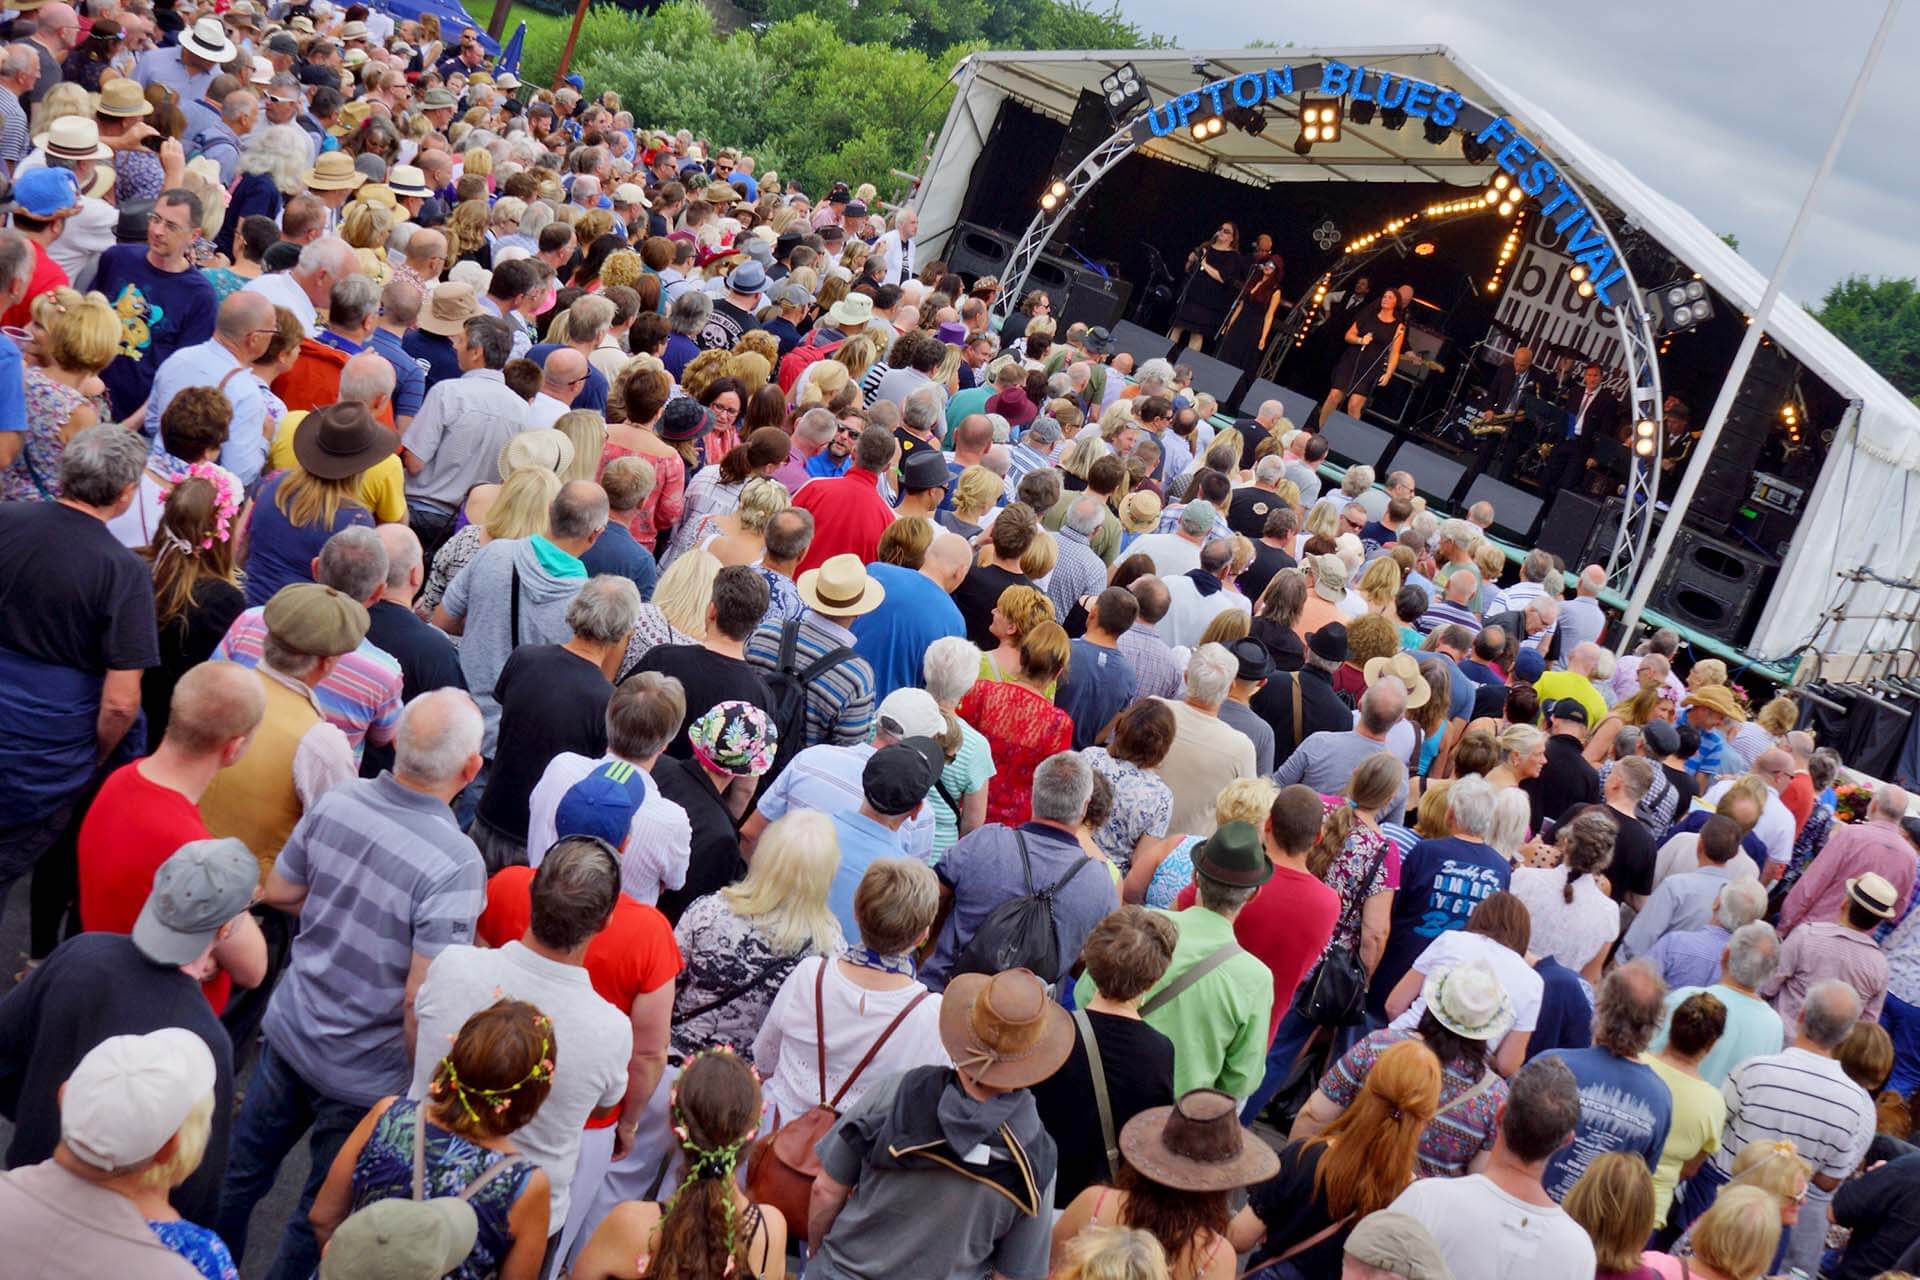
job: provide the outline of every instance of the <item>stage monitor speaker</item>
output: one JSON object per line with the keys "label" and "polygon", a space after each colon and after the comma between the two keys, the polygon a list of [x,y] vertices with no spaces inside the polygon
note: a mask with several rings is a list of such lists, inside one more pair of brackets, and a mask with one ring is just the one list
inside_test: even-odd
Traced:
{"label": "stage monitor speaker", "polygon": [[1084,323],[1092,327],[1105,327],[1111,330],[1125,312],[1131,297],[1132,287],[1130,282],[1114,277],[1104,277],[1085,266],[1066,264],[1071,281],[1070,293],[1064,303],[1057,301],[1055,309],[1061,334],[1071,324]]}
{"label": "stage monitor speaker", "polygon": [[[1416,478],[1417,491],[1428,497],[1430,502],[1443,502],[1457,485],[1466,469],[1466,464],[1452,457],[1403,439],[1397,450],[1381,464],[1386,470],[1406,470]],[[1383,483],[1386,479],[1386,471],[1376,477]]]}
{"label": "stage monitor speaker", "polygon": [[982,276],[1000,276],[1009,262],[1016,244],[1014,237],[976,224],[963,222],[956,227],[948,245],[946,255],[950,269],[970,283]]}
{"label": "stage monitor speaker", "polygon": [[1491,475],[1484,474],[1475,479],[1467,491],[1463,511],[1482,501],[1492,503],[1495,513],[1493,529],[1515,543],[1523,543],[1539,513],[1541,498],[1529,491],[1506,483]]}
{"label": "stage monitor speaker", "polygon": [[[1595,529],[1605,509],[1602,501],[1568,490],[1563,490],[1556,495],[1535,540],[1536,546],[1558,557],[1566,567],[1569,576],[1576,576],[1586,564],[1595,562],[1587,558]],[[1605,564],[1604,554],[1597,562]]]}
{"label": "stage monitor speaker", "polygon": [[1743,643],[1751,634],[1756,615],[1777,574],[1780,561],[1751,549],[1683,526],[1676,537],[1671,554],[1649,599],[1649,606],[1684,626],[1732,644]]}
{"label": "stage monitor speaker", "polygon": [[1341,411],[1330,415],[1321,429],[1321,433],[1327,442],[1331,458],[1343,464],[1363,463],[1374,467],[1393,445],[1397,439],[1392,433],[1358,420]]}
{"label": "stage monitor speaker", "polygon": [[[1200,352],[1184,350],[1175,354],[1174,363],[1187,365],[1193,369],[1193,389],[1212,395],[1225,409],[1231,391],[1241,376],[1241,369]],[[1125,352],[1133,355],[1136,368],[1148,358],[1165,358],[1173,343],[1169,337],[1129,321],[1122,321],[1111,327],[1115,353]]]}
{"label": "stage monitor speaker", "polygon": [[1258,411],[1260,405],[1269,400],[1277,400],[1283,405],[1286,418],[1298,429],[1310,425],[1318,409],[1318,403],[1310,397],[1265,379],[1257,379],[1251,383],[1248,391],[1239,408],[1242,413],[1251,416]]}

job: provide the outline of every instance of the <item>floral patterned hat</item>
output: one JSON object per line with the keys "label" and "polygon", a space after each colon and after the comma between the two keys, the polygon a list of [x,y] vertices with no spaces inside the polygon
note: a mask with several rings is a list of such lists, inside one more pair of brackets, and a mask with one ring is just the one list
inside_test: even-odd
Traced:
{"label": "floral patterned hat", "polygon": [[697,759],[710,768],[737,776],[757,777],[766,773],[774,764],[778,739],[777,730],[761,707],[742,701],[726,701],[716,705],[700,717],[689,729],[690,744]]}

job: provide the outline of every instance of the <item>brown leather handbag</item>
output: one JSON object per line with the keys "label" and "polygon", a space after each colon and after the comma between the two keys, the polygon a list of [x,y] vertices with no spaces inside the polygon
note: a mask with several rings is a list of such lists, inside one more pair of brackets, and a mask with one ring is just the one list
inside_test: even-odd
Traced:
{"label": "brown leather handbag", "polygon": [[816,975],[815,999],[820,1102],[786,1123],[777,1123],[774,1131],[754,1144],[748,1162],[747,1193],[754,1203],[779,1209],[786,1221],[804,1232],[813,1182],[822,1170],[814,1148],[839,1119],[838,1105],[893,1033],[930,993],[922,989],[885,1027],[830,1100],[826,1097],[826,1054],[824,1020],[824,974],[832,959],[824,957]]}

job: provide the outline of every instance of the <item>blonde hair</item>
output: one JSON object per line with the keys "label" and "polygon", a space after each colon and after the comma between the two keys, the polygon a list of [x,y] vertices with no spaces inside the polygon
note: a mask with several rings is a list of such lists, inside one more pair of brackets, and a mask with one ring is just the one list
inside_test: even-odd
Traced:
{"label": "blonde hair", "polygon": [[33,320],[47,330],[49,340],[47,353],[60,368],[70,371],[97,374],[118,355],[122,330],[121,322],[107,298],[96,291],[83,295],[69,288],[58,288],[36,298],[31,309]]}
{"label": "blonde hair", "polygon": [[1392,606],[1402,583],[1402,575],[1398,564],[1389,556],[1380,556],[1367,565],[1360,575],[1355,585],[1357,591],[1370,606],[1384,609]]}
{"label": "blonde hair", "polygon": [[761,536],[774,515],[790,507],[790,495],[784,484],[768,477],[754,476],[747,480],[741,491],[735,513],[742,530]]}
{"label": "blonde hair", "polygon": [[639,254],[630,249],[621,249],[611,253],[603,260],[599,277],[603,288],[634,285],[644,273],[644,264]]}
{"label": "blonde hair", "polygon": [[58,119],[73,116],[91,119],[95,116],[95,99],[80,83],[61,81],[54,84],[35,107],[30,127],[30,134],[37,135],[44,132]]}
{"label": "blonde hair", "polygon": [[275,493],[275,504],[292,525],[331,528],[343,507],[360,507],[359,490],[360,472],[341,478],[321,478],[297,467],[285,474]]}
{"label": "blonde hair", "polygon": [[1730,1186],[1723,1189],[1705,1213],[1692,1225],[1691,1236],[1694,1258],[1733,1280],[1756,1280],[1765,1275],[1777,1250],[1782,1230],[1780,1206],[1774,1195],[1754,1186]]}
{"label": "blonde hair", "polygon": [[518,539],[546,533],[549,521],[549,508],[562,487],[559,476],[543,468],[521,468],[509,473],[480,522],[481,527],[490,539]]}
{"label": "blonde hair", "polygon": [[1195,647],[1202,644],[1215,643],[1226,645],[1250,635],[1250,615],[1238,609],[1221,610],[1207,625]]}
{"label": "blonde hair", "polygon": [[1034,537],[1020,559],[1021,572],[1030,579],[1040,579],[1051,573],[1057,565],[1058,549],[1054,536],[1044,530],[1036,530]]}
{"label": "blonde hair", "polygon": [[215,1105],[215,1094],[209,1090],[186,1114],[175,1134],[175,1148],[169,1160],[154,1163],[140,1173],[138,1180],[142,1185],[162,1189],[169,1189],[185,1182],[202,1163],[210,1137]]}
{"label": "blonde hair", "polygon": [[952,499],[954,510],[957,515],[982,513],[991,508],[1004,492],[1005,482],[999,475],[983,465],[973,464],[964,469],[955,486]]}
{"label": "blonde hair", "polygon": [[574,445],[573,459],[559,477],[563,484],[574,481],[591,481],[595,479],[607,435],[605,420],[600,413],[587,409],[572,409],[559,416],[552,426],[567,436]]}
{"label": "blonde hair", "polygon": [[1340,535],[1338,510],[1331,500],[1322,498],[1308,511],[1304,524],[1305,531],[1310,535],[1319,535],[1334,541]]}
{"label": "blonde hair", "polygon": [[1506,565],[1506,556],[1501,547],[1489,539],[1481,541],[1471,553],[1471,557],[1484,582],[1496,582]]}
{"label": "blonde hair", "polygon": [[1595,1158],[1565,1196],[1562,1207],[1591,1236],[1599,1272],[1628,1273],[1639,1270],[1644,1247],[1656,1224],[1654,1188],[1644,1159],[1622,1152],[1608,1152]]}
{"label": "blonde hair", "polygon": [[689,636],[704,637],[706,612],[711,601],[714,581],[722,566],[713,554],[703,549],[692,549],[677,557],[658,580],[651,603],[656,606],[671,625]]}
{"label": "blonde hair", "polygon": [[491,153],[484,148],[475,147],[464,152],[462,174],[466,175],[491,176],[494,168]]}
{"label": "blonde hair", "polygon": [[[786,956],[807,951],[824,956],[839,950],[843,940],[841,926],[826,901],[841,860],[833,821],[818,811],[797,810],[771,823],[760,837],[744,878],[718,891],[724,905],[736,915],[753,924],[775,952]],[[695,553],[688,553],[675,562],[676,567]]]}
{"label": "blonde hair", "polygon": [[1775,738],[1781,737],[1793,729],[1798,720],[1799,708],[1794,699],[1785,695],[1779,695],[1765,703],[1754,717],[1755,724]]}
{"label": "blonde hair", "polygon": [[1703,687],[1709,685],[1727,685],[1729,677],[1726,663],[1718,658],[1701,659],[1692,666],[1690,683]]}
{"label": "blonde hair", "polygon": [[1272,806],[1279,793],[1279,788],[1266,778],[1242,778],[1232,782],[1217,796],[1215,809],[1217,822],[1221,824],[1232,822],[1245,822],[1259,827],[1265,824]]}
{"label": "blonde hair", "polygon": [[807,374],[800,382],[795,398],[796,406],[803,407],[827,404],[851,382],[851,375],[845,365],[833,360],[820,360],[810,366]]}
{"label": "blonde hair", "polygon": [[1798,1202],[1805,1194],[1813,1172],[1811,1163],[1799,1155],[1795,1144],[1789,1140],[1748,1142],[1732,1162],[1730,1179],[1731,1185],[1757,1187],[1774,1195],[1783,1206]]}
{"label": "blonde hair", "polygon": [[1496,744],[1503,754],[1503,763],[1507,757],[1524,758],[1534,753],[1546,739],[1545,733],[1535,726],[1527,724],[1514,724],[1509,726],[1496,737]]}
{"label": "blonde hair", "polygon": [[394,213],[383,206],[363,201],[356,201],[348,206],[342,219],[340,236],[355,249],[384,250],[394,224]]}
{"label": "blonde hair", "polygon": [[1087,1226],[1065,1244],[1063,1264],[1052,1273],[1052,1280],[1169,1280],[1170,1274],[1164,1249],[1155,1236],[1146,1230],[1121,1226]]}
{"label": "blonde hair", "polygon": [[935,920],[939,902],[939,883],[931,869],[915,858],[880,858],[871,863],[863,874],[854,892],[853,909],[863,944],[882,954],[891,955],[910,950],[923,938]]}
{"label": "blonde hair", "polygon": [[1055,621],[1054,609],[1050,598],[1033,586],[1021,584],[1005,587],[995,602],[995,607],[1015,632],[1010,638],[1017,648],[1040,623]]}

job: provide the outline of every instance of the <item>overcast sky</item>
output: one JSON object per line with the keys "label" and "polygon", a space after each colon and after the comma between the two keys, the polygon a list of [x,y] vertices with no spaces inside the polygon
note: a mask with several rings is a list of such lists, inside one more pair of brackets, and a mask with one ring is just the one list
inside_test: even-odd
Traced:
{"label": "overcast sky", "polygon": [[[1125,17],[1188,48],[1238,48],[1254,38],[1303,46],[1444,44],[1553,114],[1719,232],[1734,232],[1748,261],[1770,272],[1882,13],[1879,0],[1833,0],[1792,4],[1772,0],[1619,0],[1588,8],[1514,0],[1347,0],[1321,5],[1256,6],[1245,0],[1119,0]],[[1901,116],[1900,85],[1920,62],[1920,11],[1904,8],[1786,280],[1790,294],[1815,304],[1831,284],[1848,274],[1920,276],[1920,169],[1912,124]]]}

